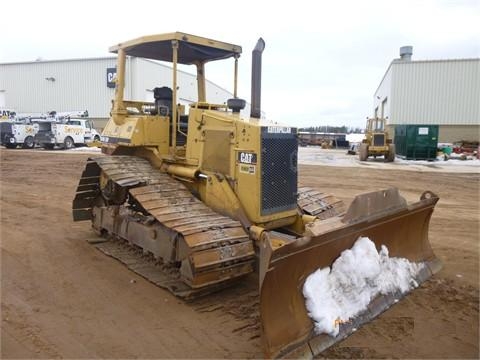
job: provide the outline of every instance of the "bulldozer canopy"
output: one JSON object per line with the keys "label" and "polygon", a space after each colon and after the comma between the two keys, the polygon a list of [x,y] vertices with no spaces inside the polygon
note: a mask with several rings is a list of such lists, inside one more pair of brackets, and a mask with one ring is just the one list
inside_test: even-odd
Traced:
{"label": "bulldozer canopy", "polygon": [[204,63],[210,61],[224,59],[241,54],[242,50],[240,46],[179,32],[155,35],[142,37],[118,44],[109,48],[110,52],[117,53],[119,49],[124,49],[126,55],[164,61],[171,62],[173,57],[172,41],[178,41],[178,63],[189,65],[197,63]]}

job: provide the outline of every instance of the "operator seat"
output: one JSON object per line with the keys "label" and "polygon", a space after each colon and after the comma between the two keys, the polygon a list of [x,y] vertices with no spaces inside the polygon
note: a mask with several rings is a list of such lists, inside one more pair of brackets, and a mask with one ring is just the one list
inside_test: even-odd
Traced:
{"label": "operator seat", "polygon": [[[158,87],[154,88],[155,108],[153,114],[155,115],[157,114],[161,116],[168,116],[170,120],[170,132],[173,125],[172,117],[173,97],[173,92],[171,88],[163,86],[165,87]],[[186,136],[183,134],[187,134],[188,130],[188,115],[181,115],[178,117],[179,127],[181,132],[177,132],[176,141],[176,146],[181,146],[185,145],[186,141]],[[171,138],[170,140],[170,146],[171,144]]]}
{"label": "operator seat", "polygon": [[163,116],[171,116],[172,108],[172,104],[173,92],[171,88],[167,87],[155,87],[153,91],[154,92],[155,106],[155,114]]}

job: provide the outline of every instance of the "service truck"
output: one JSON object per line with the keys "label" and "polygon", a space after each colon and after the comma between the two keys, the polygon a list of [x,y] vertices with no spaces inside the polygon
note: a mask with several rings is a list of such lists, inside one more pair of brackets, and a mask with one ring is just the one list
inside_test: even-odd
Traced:
{"label": "service truck", "polygon": [[39,128],[38,123],[26,122],[22,122],[11,120],[0,122],[0,141],[1,145],[11,149],[21,146],[29,149],[34,148],[35,143],[34,138]]}
{"label": "service truck", "polygon": [[94,141],[100,141],[100,135],[94,128],[93,122],[91,119],[81,118],[70,118],[64,122],[48,121],[39,122],[39,130],[35,136],[34,141],[40,146],[48,149],[52,149],[57,146],[63,147],[65,149],[69,149],[77,146],[86,145]]}

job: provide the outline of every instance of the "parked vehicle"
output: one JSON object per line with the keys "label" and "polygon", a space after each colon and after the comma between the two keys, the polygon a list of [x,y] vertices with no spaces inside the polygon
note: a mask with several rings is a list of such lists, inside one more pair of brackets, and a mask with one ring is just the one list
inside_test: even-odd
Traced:
{"label": "parked vehicle", "polygon": [[368,118],[365,131],[365,137],[359,147],[359,161],[366,161],[371,155],[375,158],[378,156],[384,156],[385,161],[392,162],[395,160],[395,146],[391,137],[386,129],[386,118]]}
{"label": "parked vehicle", "polygon": [[60,146],[67,149],[82,145],[86,145],[94,141],[100,141],[100,135],[94,128],[92,120],[84,118],[72,118],[62,123],[54,121],[44,121],[38,123],[39,129],[34,139],[35,143],[42,147],[49,149],[52,149],[56,146]]}
{"label": "parked vehicle", "polygon": [[39,129],[37,123],[18,122],[16,121],[9,120],[0,122],[0,140],[1,144],[10,149],[16,148],[17,146],[21,146],[29,149],[33,148],[35,144],[34,138]]}

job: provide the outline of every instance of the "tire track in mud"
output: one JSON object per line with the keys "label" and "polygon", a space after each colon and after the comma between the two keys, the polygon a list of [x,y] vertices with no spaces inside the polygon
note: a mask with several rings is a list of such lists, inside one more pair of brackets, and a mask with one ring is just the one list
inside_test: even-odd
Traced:
{"label": "tire track in mud", "polygon": [[[9,323],[9,335],[15,338],[19,342],[23,344],[29,344],[33,345],[32,353],[38,356],[57,359],[62,358],[55,345],[47,341],[41,334],[41,330],[39,326],[31,324],[29,319],[25,313],[20,308],[15,306],[15,310],[12,310],[12,306],[6,304],[2,302],[1,308],[2,316],[2,328],[5,329],[3,325],[5,323]],[[34,308],[33,311],[38,312],[39,308]]]}
{"label": "tire track in mud", "polygon": [[257,278],[252,275],[247,277],[244,281],[240,280],[239,283],[221,291],[195,300],[190,303],[196,312],[206,312],[213,313],[219,316],[231,316],[242,322],[242,325],[234,329],[233,333],[245,334],[252,340],[260,338],[260,312],[259,293],[257,287]]}

